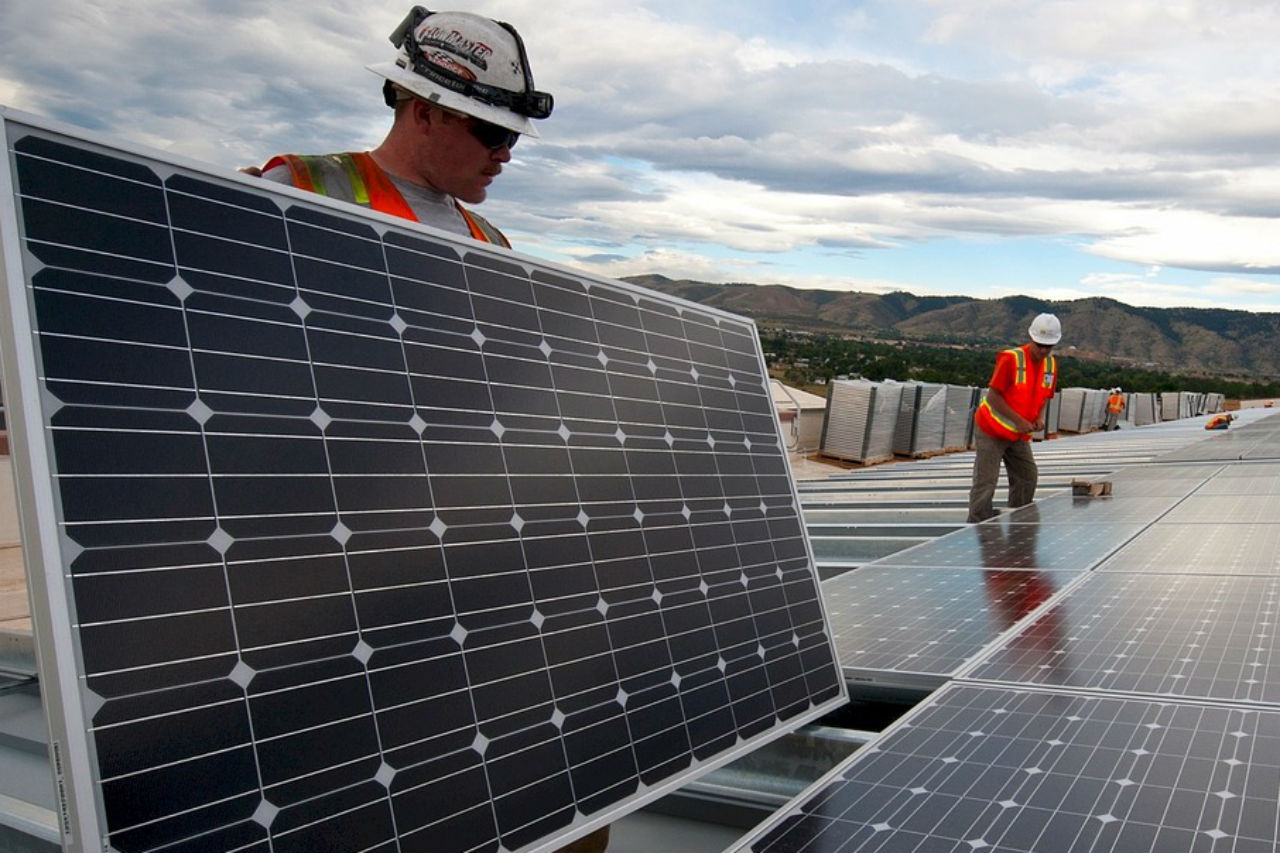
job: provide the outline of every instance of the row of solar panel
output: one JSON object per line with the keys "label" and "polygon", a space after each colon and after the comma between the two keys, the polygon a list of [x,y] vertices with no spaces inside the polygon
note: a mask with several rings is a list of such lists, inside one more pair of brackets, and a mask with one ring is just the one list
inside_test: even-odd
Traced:
{"label": "row of solar panel", "polygon": [[1165,456],[1170,461],[1127,469],[1114,476],[1115,497],[1081,499],[1061,495],[825,582],[843,665],[849,677],[917,683],[922,672],[941,687],[909,714],[740,844],[755,851],[916,850],[1104,851],[1186,849],[1274,850],[1279,840],[1273,814],[1280,791],[1280,666],[1274,621],[1280,590],[1280,516],[1257,496],[1275,493],[1280,463],[1239,461],[1243,447],[1253,460],[1280,459],[1280,424],[1271,419],[1234,431],[1230,440],[1215,436]]}

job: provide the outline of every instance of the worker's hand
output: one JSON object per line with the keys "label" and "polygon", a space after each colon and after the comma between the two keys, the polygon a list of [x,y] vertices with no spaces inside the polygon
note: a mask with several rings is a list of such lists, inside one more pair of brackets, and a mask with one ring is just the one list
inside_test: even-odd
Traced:
{"label": "worker's hand", "polygon": [[1046,424],[1043,418],[1038,418],[1035,422],[1031,431],[1033,432],[1037,432],[1045,429]]}
{"label": "worker's hand", "polygon": [[239,172],[256,177],[261,177],[263,173],[262,169],[257,166],[245,166],[238,169]]}

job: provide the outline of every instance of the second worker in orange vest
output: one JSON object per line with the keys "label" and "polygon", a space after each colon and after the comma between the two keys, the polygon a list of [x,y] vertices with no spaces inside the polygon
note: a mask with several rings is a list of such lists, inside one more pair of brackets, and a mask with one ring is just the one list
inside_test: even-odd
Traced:
{"label": "second worker in orange vest", "polygon": [[384,78],[383,99],[395,110],[393,125],[380,145],[371,151],[316,155],[278,155],[261,169],[264,177],[491,243],[510,246],[504,235],[483,218],[459,204],[478,204],[486,198],[488,185],[499,175],[520,135],[537,136],[531,120],[551,115],[552,95],[535,89],[522,39],[512,25],[464,12],[430,12],[416,5],[390,38],[398,50],[396,60],[367,67]]}
{"label": "second worker in orange vest", "polygon": [[1029,329],[1030,343],[1000,353],[985,398],[975,414],[975,456],[967,522],[981,522],[996,515],[993,500],[1002,463],[1009,477],[1009,507],[1023,506],[1033,501],[1039,473],[1030,446],[1031,434],[1044,428],[1043,412],[1045,404],[1054,395],[1057,385],[1057,369],[1052,350],[1061,338],[1061,325],[1056,315],[1040,314],[1033,320]]}

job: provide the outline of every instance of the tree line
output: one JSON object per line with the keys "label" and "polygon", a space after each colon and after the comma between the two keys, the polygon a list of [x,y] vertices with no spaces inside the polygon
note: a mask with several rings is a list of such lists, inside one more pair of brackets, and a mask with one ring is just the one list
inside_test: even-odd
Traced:
{"label": "tree line", "polygon": [[[761,327],[759,335],[772,375],[793,386],[812,389],[840,376],[857,376],[876,381],[888,379],[985,387],[990,378],[996,350],[956,345],[932,345],[906,341],[860,340],[841,336]],[[1177,374],[1124,365],[1113,361],[1081,358],[1067,351],[1057,353],[1061,387],[1109,388],[1118,386],[1127,391],[1157,393],[1168,391],[1218,392],[1230,399],[1254,399],[1280,396],[1280,382],[1262,382],[1242,377]]]}

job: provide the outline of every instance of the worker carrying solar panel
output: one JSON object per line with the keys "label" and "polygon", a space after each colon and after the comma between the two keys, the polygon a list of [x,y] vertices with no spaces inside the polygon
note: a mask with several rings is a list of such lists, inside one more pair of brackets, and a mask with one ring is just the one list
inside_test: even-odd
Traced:
{"label": "worker carrying solar panel", "polygon": [[495,226],[460,203],[477,204],[486,198],[488,185],[499,175],[520,135],[538,136],[531,120],[549,117],[554,103],[551,94],[536,90],[523,41],[512,25],[465,12],[432,12],[416,5],[389,38],[398,50],[395,60],[366,66],[384,79],[383,98],[394,111],[393,123],[382,143],[371,151],[313,155],[278,155],[251,173],[508,248],[511,243]]}
{"label": "worker carrying solar panel", "polygon": [[1111,431],[1119,428],[1119,420],[1125,409],[1125,397],[1120,387],[1116,387],[1111,389],[1107,404],[1107,409],[1103,427],[1104,431]]}
{"label": "worker carrying solar panel", "polygon": [[1008,506],[1024,506],[1034,500],[1038,471],[1029,443],[1033,433],[1044,428],[1043,409],[1057,388],[1057,366],[1052,350],[1062,338],[1060,319],[1044,312],[1034,318],[1028,330],[1030,342],[1020,347],[1003,351],[998,356],[985,398],[975,413],[974,439],[976,448],[967,522],[978,523],[994,516],[993,500],[1002,463],[1009,479]]}

